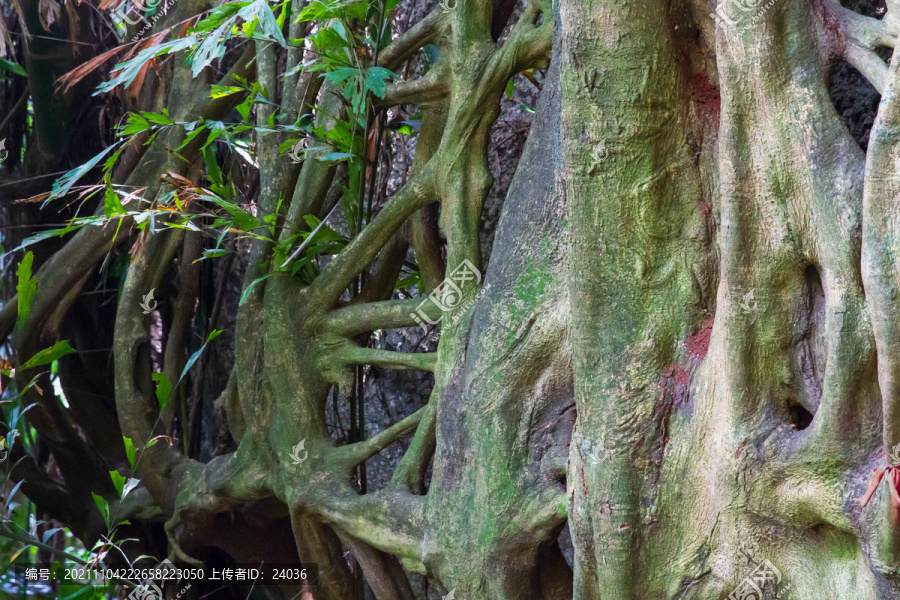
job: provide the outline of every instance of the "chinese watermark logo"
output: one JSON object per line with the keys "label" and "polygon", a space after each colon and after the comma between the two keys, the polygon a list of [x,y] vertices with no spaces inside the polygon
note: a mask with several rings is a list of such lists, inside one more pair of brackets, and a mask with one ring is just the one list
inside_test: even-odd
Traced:
{"label": "chinese watermark logo", "polygon": [[609,450],[606,446],[604,441],[602,440],[595,444],[587,456],[587,462],[593,466],[604,462],[607,458]]}
{"label": "chinese watermark logo", "polygon": [[155,288],[152,288],[150,292],[143,297],[143,302],[139,304],[143,311],[144,314],[150,314],[157,306],[157,302],[154,300],[153,295]]}
{"label": "chinese watermark logo", "polygon": [[892,450],[888,454],[889,461],[892,466],[896,466],[900,465],[900,443],[896,444],[898,445],[893,446]]}
{"label": "chinese watermark logo", "polygon": [[[117,24],[122,24],[124,21],[131,25],[135,25],[141,21],[147,22],[143,15],[144,12],[154,10],[161,0],[131,0],[130,5],[126,9],[126,3],[122,1],[116,11],[111,16],[112,20]],[[132,13],[136,14],[136,20],[131,20],[128,15]]]}
{"label": "chinese watermark logo", "polygon": [[894,145],[891,151],[891,159],[893,170],[893,176],[892,174],[894,180],[900,179],[900,145]]}
{"label": "chinese watermark logo", "polygon": [[[409,314],[423,330],[427,335],[428,329],[426,324],[437,325],[443,317],[444,313],[461,308],[462,288],[466,283],[474,279],[476,285],[482,282],[482,274],[467,258],[424,300],[419,304],[415,312]],[[441,311],[441,315],[435,320],[430,320],[423,308],[430,301]],[[485,290],[481,289],[476,296],[476,301]]]}
{"label": "chinese watermark logo", "polygon": [[0,165],[8,158],[9,151],[5,149],[6,138],[0,140]]}
{"label": "chinese watermark logo", "polygon": [[609,152],[606,147],[605,140],[600,140],[594,147],[591,153],[591,157],[594,162],[594,167],[605,161],[609,156]]}
{"label": "chinese watermark logo", "polygon": [[442,600],[455,600],[455,587],[454,589],[450,591],[447,595],[442,597]]}
{"label": "chinese watermark logo", "polygon": [[742,300],[739,305],[743,313],[748,314],[754,313],[758,311],[758,306],[757,302],[755,298],[755,290],[751,290],[743,296]]}
{"label": "chinese watermark logo", "polygon": [[[308,457],[308,453],[305,449],[305,439],[302,439],[296,446],[292,447],[292,453],[289,455],[292,459],[294,465],[300,464]],[[304,457],[300,458],[300,451],[303,451],[303,456]]]}
{"label": "chinese watermark logo", "polygon": [[305,147],[305,140],[300,140],[295,143],[287,153],[290,158],[290,162],[293,164],[298,164],[302,162],[303,158],[302,154]]}
{"label": "chinese watermark logo", "polygon": [[757,12],[752,21],[758,20],[766,10],[767,10],[774,4],[775,0],[770,0],[758,11],[765,0],[726,0],[717,7],[716,12],[710,14],[715,23],[715,28],[724,27],[734,27],[738,23],[727,15],[727,3],[735,6],[743,13]]}
{"label": "chinese watermark logo", "polygon": [[781,598],[784,593],[790,586],[786,586],[778,591],[777,588],[782,579],[782,574],[770,561],[766,559],[747,577],[732,592],[727,598],[730,600],[761,600],[764,588],[770,586],[773,591],[777,591],[775,598]]}
{"label": "chinese watermark logo", "polygon": [[[111,17],[117,25],[121,25],[125,22],[132,26],[142,21],[146,24],[132,39],[133,42],[138,39],[155,24],[160,17],[168,13],[168,9],[174,4],[175,0],[167,0],[160,10],[157,10],[162,0],[131,0],[130,5],[126,9],[126,2],[121,2]],[[144,15],[147,12],[154,12],[152,20],[148,20]]]}
{"label": "chinese watermark logo", "polygon": [[9,443],[6,438],[0,438],[0,463],[4,462],[8,456],[8,452],[7,443],[11,446],[16,438],[19,434],[18,429],[13,429],[8,433]]}
{"label": "chinese watermark logo", "polygon": [[[163,591],[160,586],[151,579],[146,579],[143,584],[137,586],[128,597],[128,600],[165,600],[165,596]],[[176,573],[177,571],[174,564],[166,558],[155,571],[157,571],[156,578],[161,576],[165,579],[167,574]],[[181,597],[188,588],[192,587],[189,582],[175,597],[176,599]]]}
{"label": "chinese watermark logo", "polygon": [[458,4],[458,0],[452,0],[452,6],[451,4],[451,0],[440,0],[439,5],[444,13],[448,13],[454,10]]}

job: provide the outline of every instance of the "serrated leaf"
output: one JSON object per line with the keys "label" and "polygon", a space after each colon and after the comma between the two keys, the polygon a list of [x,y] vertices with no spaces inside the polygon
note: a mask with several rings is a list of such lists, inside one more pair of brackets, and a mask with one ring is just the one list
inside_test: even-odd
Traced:
{"label": "serrated leaf", "polygon": [[393,79],[397,79],[397,77],[391,70],[381,67],[371,67],[366,70],[365,83],[365,87],[375,95],[380,98],[384,98],[386,91],[387,81]]}

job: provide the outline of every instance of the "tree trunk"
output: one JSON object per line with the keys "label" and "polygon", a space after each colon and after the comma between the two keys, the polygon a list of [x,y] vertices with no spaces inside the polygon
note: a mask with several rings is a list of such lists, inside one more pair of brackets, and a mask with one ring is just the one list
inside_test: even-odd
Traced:
{"label": "tree trunk", "polygon": [[[389,85],[381,104],[421,104],[422,124],[410,177],[310,283],[279,268],[275,259],[307,226],[304,216],[327,219],[348,169],[306,159],[300,167],[277,150],[290,136],[274,129],[286,113],[319,93],[279,78],[303,52],[280,57],[271,41],[256,41],[256,77],[272,103],[255,108],[259,165],[258,218],[272,218],[273,239],[254,238],[236,319],[235,366],[220,402],[237,448],[204,464],[165,444],[145,445],[138,471],[147,508],[163,515],[172,557],[191,563],[212,547],[238,560],[297,560],[320,567],[313,598],[341,600],[358,596],[359,567],[378,600],[416,598],[406,574],[420,572],[459,600],[596,600],[764,598],[894,598],[900,596],[900,471],[880,468],[900,461],[900,333],[897,202],[900,195],[900,60],[888,67],[873,51],[896,40],[892,1],[882,22],[822,0],[747,5],[723,0],[712,19],[700,0],[530,3],[500,43],[496,42],[513,4],[462,1],[436,10],[374,61],[393,70],[426,43],[438,45],[441,56],[422,80]],[[166,277],[170,262],[200,255],[198,237],[170,228],[137,246],[118,301],[114,344],[117,418],[125,437],[146,441],[159,433],[147,317],[138,306]],[[484,265],[478,231],[491,178],[486,152],[505,83],[523,69],[545,67],[553,52],[531,130],[501,214],[488,265]],[[357,393],[362,364],[434,372],[435,387],[426,406],[373,436],[338,444],[325,419],[328,400]],[[413,327],[420,298],[389,299],[409,246],[429,292],[466,264],[478,275],[461,284],[455,309],[433,310],[426,320],[443,319],[437,352],[403,354],[372,348],[360,341],[372,331]],[[862,151],[833,107],[827,79],[842,58],[855,66],[883,93],[867,151]],[[109,230],[92,245],[82,231],[69,244],[89,257],[63,284],[41,286],[19,350],[38,351],[42,320],[121,237]],[[159,167],[194,178],[197,172],[169,154],[171,142],[155,141],[127,181],[159,191]],[[367,491],[358,466],[407,434],[413,438],[385,488]],[[194,272],[182,264],[179,327],[165,368],[174,379],[181,369],[196,287],[189,285]],[[186,71],[176,71],[177,118],[187,122],[210,108]],[[327,129],[341,110],[338,85],[325,81],[315,123]],[[4,308],[0,330],[8,334],[16,315]],[[859,503],[873,469],[871,502]],[[87,537],[101,527],[95,514]]]}

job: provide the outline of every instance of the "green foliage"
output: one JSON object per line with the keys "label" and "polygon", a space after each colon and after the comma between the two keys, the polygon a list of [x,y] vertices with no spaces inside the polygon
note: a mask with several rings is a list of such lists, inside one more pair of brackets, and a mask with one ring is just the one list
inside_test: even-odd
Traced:
{"label": "green foliage", "polygon": [[26,73],[25,69],[20,65],[13,62],[7,59],[0,58],[0,74],[6,72],[25,77]]}
{"label": "green foliage", "polygon": [[17,319],[17,326],[20,331],[24,323],[30,313],[31,305],[37,286],[37,282],[32,279],[32,266],[34,257],[32,252],[28,251],[25,255],[17,268]]}
{"label": "green foliage", "polygon": [[107,500],[101,496],[93,492],[91,492],[95,503],[103,517],[105,523],[108,529],[110,526],[110,518],[109,505]]}
{"label": "green foliage", "polygon": [[213,330],[208,336],[206,341],[200,349],[193,353],[186,363],[177,383],[176,384],[181,382],[194,364],[202,354],[208,344],[222,333],[222,330]]}
{"label": "green foliage", "polygon": [[51,363],[63,356],[75,352],[75,351],[69,344],[67,340],[62,340],[51,347],[40,351],[25,362],[20,368],[25,369],[43,366]]}
{"label": "green foliage", "polygon": [[[69,193],[76,182],[94,168],[102,159],[119,145],[118,143],[110,146],[99,153],[85,163],[69,171],[53,184],[50,196],[46,199],[48,201],[59,198]],[[120,152],[115,153],[114,157],[117,158]]]}
{"label": "green foliage", "polygon": [[118,497],[121,498],[123,497],[123,490],[126,482],[128,478],[122,475],[116,470],[113,470],[109,472]]}
{"label": "green foliage", "polygon": [[164,410],[170,398],[172,390],[172,385],[165,373],[153,373],[151,377],[153,381],[157,382],[156,392],[155,392],[159,407],[161,413]]}
{"label": "green foliage", "polygon": [[135,467],[135,460],[136,448],[131,439],[123,435],[123,442],[125,447],[127,459],[133,471]]}

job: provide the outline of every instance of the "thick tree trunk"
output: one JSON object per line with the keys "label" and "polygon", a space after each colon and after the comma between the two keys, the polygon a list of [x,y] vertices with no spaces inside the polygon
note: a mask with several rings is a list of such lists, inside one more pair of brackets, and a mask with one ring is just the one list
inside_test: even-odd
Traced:
{"label": "thick tree trunk", "polygon": [[[655,0],[560,1],[557,16],[533,2],[499,47],[495,19],[513,5],[469,2],[426,18],[407,48],[381,56],[392,69],[426,42],[440,45],[440,59],[422,81],[389,87],[384,103],[416,97],[424,106],[422,127],[410,179],[310,284],[273,267],[273,241],[288,242],[309,215],[327,216],[340,170],[310,159],[298,168],[276,150],[287,134],[260,145],[258,217],[279,216],[275,240],[254,239],[243,286],[267,278],[247,294],[237,316],[236,367],[222,400],[237,450],[202,465],[163,443],[146,448],[137,473],[165,522],[173,557],[189,562],[211,545],[241,560],[299,559],[320,566],[316,599],[341,600],[356,595],[358,574],[342,556],[348,548],[379,600],[407,600],[415,595],[403,569],[424,574],[460,599],[604,600],[757,598],[731,592],[761,588],[763,597],[892,598],[900,596],[900,495],[889,480],[864,509],[858,502],[871,469],[885,463],[882,447],[900,443],[897,386],[900,370],[898,239],[897,225],[900,61],[878,66],[866,52],[895,39],[892,16],[882,24],[820,1],[748,6],[728,0],[717,9],[725,24],[713,30],[705,3]],[[137,251],[123,288],[115,327],[116,400],[122,432],[137,441],[154,437],[157,416],[142,295],[159,284],[174,256],[198,256],[197,240],[173,229],[153,237]],[[551,27],[556,27],[554,54],[524,153],[507,196],[487,268],[483,269],[478,228],[488,187],[487,143],[505,81],[525,67],[545,66]],[[435,388],[426,406],[371,438],[337,446],[324,418],[329,394],[355,389],[358,364],[434,371]],[[413,247],[429,290],[441,282],[444,259],[434,222],[438,201],[448,273],[466,261],[479,269],[477,281],[463,285],[459,312],[445,311],[437,352],[404,354],[364,347],[358,337],[375,330],[410,327],[418,299],[387,301],[405,247]],[[832,108],[826,80],[839,57],[855,60],[884,93],[866,157]],[[362,462],[409,433],[413,440],[386,488],[363,494],[351,475]],[[128,181],[157,189],[159,168],[189,170],[156,141]],[[31,329],[78,285],[59,278],[40,284]],[[184,97],[172,114],[190,121],[206,102],[207,88],[189,95],[193,80],[182,70],[169,93]],[[258,42],[258,79],[277,102],[279,58],[270,41]],[[344,292],[372,263],[389,275],[346,303]],[[90,244],[81,232],[69,246],[95,261],[117,240],[112,232]],[[183,366],[182,338],[174,334],[166,369],[175,376]],[[260,128],[282,117],[273,105],[256,108]],[[297,464],[290,453],[302,438],[309,457]],[[197,290],[186,284],[178,305],[191,306]],[[326,87],[323,104],[339,112],[339,99]],[[0,329],[11,330],[16,316],[5,308]],[[244,539],[253,530],[265,531],[268,544]],[[329,127],[335,116],[320,108],[317,123]],[[52,405],[35,412],[38,421],[56,416]],[[78,442],[73,429],[51,443]],[[90,264],[67,275],[80,281]],[[237,515],[234,532],[220,525]],[[36,352],[37,339],[18,346]]]}

